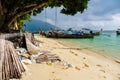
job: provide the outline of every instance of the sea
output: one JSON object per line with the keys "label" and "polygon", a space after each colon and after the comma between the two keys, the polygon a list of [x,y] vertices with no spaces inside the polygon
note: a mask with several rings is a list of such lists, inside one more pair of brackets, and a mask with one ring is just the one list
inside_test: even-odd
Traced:
{"label": "sea", "polygon": [[119,59],[120,59],[120,35],[117,35],[115,31],[104,31],[100,34],[102,35],[94,36],[94,38],[79,39],[59,39],[59,41],[61,41],[66,44],[70,44],[78,47],[79,48],[87,49],[93,51],[98,52],[98,54],[105,55]]}

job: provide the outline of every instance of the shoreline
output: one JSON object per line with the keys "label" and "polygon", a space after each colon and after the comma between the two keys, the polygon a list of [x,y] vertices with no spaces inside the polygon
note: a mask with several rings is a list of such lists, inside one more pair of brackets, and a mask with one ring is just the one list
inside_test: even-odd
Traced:
{"label": "shoreline", "polygon": [[[104,57],[114,61],[120,64],[120,59],[114,57],[110,55],[105,54],[107,53],[96,51],[98,50],[94,50],[87,48],[83,48],[79,46],[72,44],[68,44],[59,40],[55,39],[52,40],[55,40],[59,43],[65,46],[69,47],[69,49],[73,49],[78,50],[84,53],[88,52],[86,53],[89,55],[93,55],[94,56],[95,55]],[[88,54],[89,52],[93,54]]]}
{"label": "shoreline", "polygon": [[[41,42],[39,46],[40,50],[46,51],[50,51],[52,53],[50,54],[55,54],[59,56],[62,61],[65,62],[64,64],[60,62],[61,63],[57,62],[53,63],[50,65],[46,64],[48,63],[43,63],[37,64],[39,63],[34,63],[30,65],[27,65],[28,69],[28,73],[27,76],[25,75],[24,74],[21,80],[55,80],[120,80],[120,63],[116,63],[116,62],[103,56],[101,56],[96,53],[96,56],[92,51],[88,51],[83,49],[81,50],[74,48],[71,47],[64,44],[59,43],[58,41],[53,39],[42,37],[38,35],[35,35],[35,39]],[[66,64],[68,63],[73,67],[66,67]]]}

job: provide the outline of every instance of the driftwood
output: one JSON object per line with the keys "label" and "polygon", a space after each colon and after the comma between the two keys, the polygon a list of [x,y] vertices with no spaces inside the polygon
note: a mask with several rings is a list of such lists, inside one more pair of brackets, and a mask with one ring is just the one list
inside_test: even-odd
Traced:
{"label": "driftwood", "polygon": [[18,37],[18,38],[24,35],[22,34],[24,33],[7,33],[5,34],[0,34],[0,39],[10,40]]}
{"label": "driftwood", "polygon": [[0,35],[0,39],[3,39],[8,40],[13,42],[15,47],[22,47],[26,48],[25,39],[24,33],[5,33],[7,34],[2,34]]}
{"label": "driftwood", "polygon": [[27,37],[26,39],[26,43],[27,49],[30,54],[36,54],[41,51],[40,50],[40,49],[31,43],[29,39]]}
{"label": "driftwood", "polygon": [[60,57],[54,54],[51,54],[45,53],[40,55],[36,58],[36,63],[46,62],[49,61],[53,62],[57,61],[61,61],[61,59],[59,58]]}
{"label": "driftwood", "polygon": [[1,62],[2,68],[2,80],[8,80],[14,78],[20,78],[22,76],[22,72],[25,71],[25,70],[22,64],[19,59],[18,54],[16,52],[16,50],[15,50],[12,42],[2,39],[0,39],[0,55],[1,59],[0,57],[2,64]]}
{"label": "driftwood", "polygon": [[25,39],[26,47],[27,51],[31,54],[36,54],[41,51],[40,50],[40,49],[33,44],[35,43],[34,40],[35,42],[34,35],[33,33],[26,32],[25,35]]}
{"label": "driftwood", "polygon": [[34,33],[27,32],[26,31],[25,36],[30,42],[34,44],[35,42]]}

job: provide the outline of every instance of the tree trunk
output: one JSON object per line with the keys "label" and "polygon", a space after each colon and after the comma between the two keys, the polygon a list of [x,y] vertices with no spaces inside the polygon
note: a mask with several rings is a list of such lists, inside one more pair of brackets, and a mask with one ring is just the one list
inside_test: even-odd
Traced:
{"label": "tree trunk", "polygon": [[5,16],[1,15],[0,16],[0,31],[2,26],[4,24]]}
{"label": "tree trunk", "polygon": [[[7,33],[7,32],[10,32],[10,27],[9,26],[11,26],[11,25],[9,25],[10,19],[12,16],[8,15],[9,13],[7,12],[7,9],[3,7],[0,0],[0,33]],[[9,26],[8,25],[9,25]]]}
{"label": "tree trunk", "polygon": [[0,15],[3,15],[3,10],[1,9],[3,9],[1,4],[1,0],[0,2]]}
{"label": "tree trunk", "polygon": [[[1,15],[0,16],[0,33],[6,33],[10,32],[11,29],[9,28],[14,25],[10,24],[12,25],[9,25],[9,21],[7,17],[8,15],[3,15],[5,14]],[[9,17],[10,17],[11,16],[9,16]]]}

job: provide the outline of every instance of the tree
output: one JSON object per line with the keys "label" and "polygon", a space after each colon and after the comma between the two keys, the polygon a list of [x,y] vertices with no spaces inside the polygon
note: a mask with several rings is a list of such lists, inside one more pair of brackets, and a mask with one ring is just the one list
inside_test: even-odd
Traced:
{"label": "tree", "polygon": [[26,14],[22,16],[16,19],[18,20],[14,21],[15,22],[14,26],[15,24],[15,27],[10,27],[13,28],[16,30],[20,30],[23,29],[23,24],[24,26],[25,21],[29,21],[30,23],[31,19],[31,15],[30,14]]}
{"label": "tree", "polygon": [[85,8],[86,10],[87,6],[89,0],[0,0],[0,28],[1,32],[9,32],[11,27],[14,22],[15,21],[20,18],[20,17],[25,15],[27,14],[31,15],[31,14],[35,15],[39,13],[45,8],[49,6],[50,7],[58,7],[63,6],[63,10],[62,8],[61,13],[68,15],[73,15],[77,13],[77,12],[81,12],[81,14],[84,10]]}

